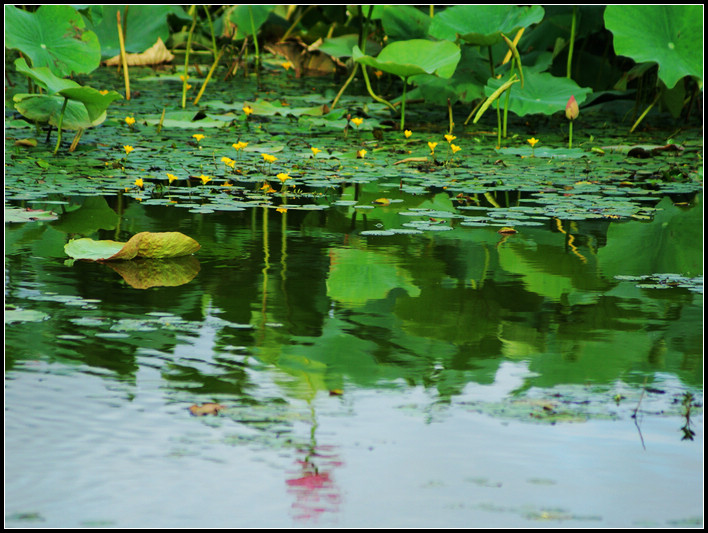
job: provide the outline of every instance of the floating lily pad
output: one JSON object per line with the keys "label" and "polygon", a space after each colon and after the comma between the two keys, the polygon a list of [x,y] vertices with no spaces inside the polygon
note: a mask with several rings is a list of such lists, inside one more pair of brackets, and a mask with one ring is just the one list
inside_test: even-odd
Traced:
{"label": "floating lily pad", "polygon": [[200,246],[194,239],[178,232],[168,232],[160,233],[142,232],[135,235],[126,243],[107,240],[97,241],[86,238],[70,241],[65,247],[65,253],[75,259],[99,261],[129,260],[137,257],[158,259],[162,258],[179,257],[192,254],[199,250]]}

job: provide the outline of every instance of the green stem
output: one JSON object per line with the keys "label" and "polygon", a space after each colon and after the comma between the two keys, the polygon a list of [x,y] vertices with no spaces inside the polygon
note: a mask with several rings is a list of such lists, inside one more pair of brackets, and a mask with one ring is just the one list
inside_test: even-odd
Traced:
{"label": "green stem", "polygon": [[405,128],[405,108],[407,88],[407,80],[402,77],[403,83],[403,91],[401,105],[401,118],[400,129],[402,132]]}
{"label": "green stem", "polygon": [[255,54],[256,66],[256,70],[257,76],[260,71],[260,59],[258,43],[255,26],[253,19],[253,15],[251,5],[248,8],[250,18],[252,34],[253,35]]}
{"label": "green stem", "polygon": [[569,130],[569,149],[573,148],[572,147],[573,126],[573,120],[570,121]]}
{"label": "green stem", "polygon": [[213,55],[216,61],[217,53],[218,55],[218,50],[215,37],[213,24],[212,21],[208,6],[205,5],[204,8],[210,29],[212,43]]}
{"label": "green stem", "polygon": [[576,30],[577,6],[573,6],[573,10],[571,26],[571,33],[570,38],[568,55],[567,62],[567,78],[570,79],[571,77],[571,67],[574,47],[574,43]]}
{"label": "green stem", "polygon": [[57,142],[55,147],[54,154],[56,154],[60,146],[62,137],[62,127],[65,110],[68,104],[69,99],[65,97],[58,123],[57,130]]}
{"label": "green stem", "polygon": [[185,54],[185,64],[183,78],[182,103],[182,108],[184,109],[186,105],[186,94],[188,82],[188,73],[189,57],[191,48],[193,33],[196,26],[197,20],[197,16],[196,9],[194,9],[193,16],[193,21],[191,27],[189,31]]}
{"label": "green stem", "polygon": [[371,86],[367,71],[366,66],[362,66],[362,70],[364,77],[365,83],[368,91],[371,97],[375,100],[388,106],[392,111],[396,112],[395,106],[394,106],[389,102],[375,94]]}
{"label": "green stem", "polygon": [[349,77],[339,91],[332,104],[331,109],[334,109],[342,95],[348,86],[354,78],[358,70],[359,63],[355,63],[351,73]]}

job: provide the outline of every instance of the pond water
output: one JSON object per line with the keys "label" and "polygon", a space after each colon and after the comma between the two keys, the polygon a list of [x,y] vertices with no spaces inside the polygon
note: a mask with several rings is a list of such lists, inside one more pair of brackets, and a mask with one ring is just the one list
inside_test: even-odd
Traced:
{"label": "pond water", "polygon": [[[376,236],[365,233],[385,207],[355,209],[350,205],[277,211],[265,206],[233,212],[201,213],[125,200],[121,207],[121,227],[150,231],[179,230],[194,236],[203,246],[185,269],[193,271],[192,281],[170,287],[133,288],[134,278],[100,263],[65,264],[63,219],[6,226],[6,302],[38,316],[6,324],[6,518],[8,525],[67,527],[99,525],[122,527],[343,526],[587,526],[696,525],[702,521],[702,411],[686,412],[685,395],[702,396],[702,294],[694,284],[639,278],[654,271],[649,257],[646,271],[622,270],[602,250],[631,248],[630,237],[664,222],[629,222],[632,231],[615,231],[616,222],[577,222],[575,247],[554,221],[505,236],[490,228],[447,225],[448,230]],[[117,198],[64,198],[65,213],[115,203]],[[192,416],[189,407],[215,401],[224,407],[216,416]],[[687,422],[695,437],[681,440]]]}
{"label": "pond water", "polygon": [[[517,152],[495,152],[493,132],[458,130],[464,157],[438,150],[440,160],[421,162],[431,140],[447,125],[445,112],[409,108],[406,115],[419,127],[410,141],[391,128],[386,111],[357,96],[342,99],[352,112],[368,117],[360,132],[343,119],[329,122],[305,111],[332,99],[333,89],[293,92],[286,107],[269,91],[248,120],[236,115],[254,86],[214,84],[215,96],[198,115],[168,116],[156,134],[163,106],[178,107],[180,81],[175,74],[134,80],[144,97],[117,103],[105,125],[86,131],[76,152],[51,154],[54,145],[14,145],[12,139],[27,136],[26,124],[13,122],[6,133],[5,234],[5,519],[10,527],[703,527],[702,184],[684,168],[702,166],[695,132],[681,140],[687,151],[639,161],[613,149],[552,152],[524,147],[526,135],[513,138]],[[182,231],[201,244],[196,255],[172,259],[98,263],[69,260],[63,246],[74,237],[122,241],[142,232]],[[601,120],[585,122],[575,138],[611,136]],[[237,158],[238,173],[222,166],[221,156]],[[563,147],[556,133],[545,132],[545,145]],[[101,74],[101,86],[120,85],[122,80]],[[233,151],[236,140],[248,141],[249,150]],[[167,185],[166,172],[179,174],[180,182]],[[123,123],[126,113],[137,117],[134,128]],[[275,175],[281,171],[291,175],[283,186]],[[426,120],[445,116],[435,130]],[[260,155],[277,154],[272,167]]]}

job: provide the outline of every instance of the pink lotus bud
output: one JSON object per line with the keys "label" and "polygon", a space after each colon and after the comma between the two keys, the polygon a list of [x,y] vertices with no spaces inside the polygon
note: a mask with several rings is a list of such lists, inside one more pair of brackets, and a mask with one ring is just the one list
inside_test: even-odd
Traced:
{"label": "pink lotus bud", "polygon": [[576,119],[579,115],[579,107],[576,100],[575,100],[574,96],[571,96],[566,105],[565,111],[566,117],[570,120]]}

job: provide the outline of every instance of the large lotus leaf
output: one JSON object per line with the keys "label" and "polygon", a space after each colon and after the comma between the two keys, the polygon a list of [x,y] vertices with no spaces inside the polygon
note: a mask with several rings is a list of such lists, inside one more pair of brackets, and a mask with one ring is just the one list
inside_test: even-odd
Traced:
{"label": "large lotus leaf", "polygon": [[[52,125],[58,127],[65,98],[55,95],[18,94],[13,97],[16,110],[29,120]],[[86,108],[81,102],[69,100],[65,109],[62,121],[62,129],[76,130],[89,128],[100,124],[106,119],[106,113],[104,112],[92,121]]]}
{"label": "large lotus leaf", "polygon": [[435,76],[426,74],[414,76],[408,80],[418,88],[408,93],[408,98],[416,98],[417,92],[428,102],[446,106],[448,100],[453,104],[459,101],[469,103],[484,97],[484,89],[488,76],[488,67],[485,63],[487,59],[481,57],[476,47],[467,46],[462,48],[461,58],[453,77],[446,79],[439,78]]}
{"label": "large lotus leaf", "polygon": [[236,25],[237,31],[236,39],[242,39],[247,36],[252,35],[254,31],[257,32],[260,27],[267,19],[274,6],[270,5],[235,5],[230,14],[230,21]]}
{"label": "large lotus leaf", "polygon": [[100,21],[96,24],[89,22],[87,26],[97,34],[101,44],[101,54],[103,58],[110,58],[120,53],[120,46],[117,28],[117,12],[121,10],[121,20],[125,28],[125,47],[127,52],[141,53],[153,46],[159,37],[165,43],[170,36],[170,28],[166,17],[171,14],[181,18],[185,17],[184,9],[178,5],[103,5],[102,9],[103,15]]}
{"label": "large lotus leaf", "polygon": [[[358,34],[347,34],[334,37],[325,38],[321,45],[316,49],[335,58],[346,58],[351,57],[353,48],[358,45],[359,39]],[[382,47],[375,41],[369,40],[366,44],[366,50],[370,53],[378,54]]]}
{"label": "large lotus leaf", "polygon": [[670,90],[683,76],[693,76],[702,81],[703,47],[703,5],[608,5],[604,16],[607,29],[612,32],[615,52],[619,55],[627,56],[638,62],[658,62],[658,76]]}
{"label": "large lotus leaf", "polygon": [[504,5],[477,5],[472,4],[448,7],[434,16],[429,29],[430,36],[440,39],[455,41],[458,37],[470,44],[486,46],[490,46],[502,40],[501,34],[509,35],[521,28],[527,27],[542,20],[544,15],[544,10],[541,6],[524,7]]}
{"label": "large lotus leaf", "polygon": [[405,78],[419,74],[434,74],[443,78],[450,78],[454,73],[461,56],[460,47],[449,41],[433,41],[422,39],[413,39],[405,41],[397,41],[385,47],[376,58],[364,55],[358,47],[354,47],[352,56],[354,60],[368,66]]}
{"label": "large lotus leaf", "polygon": [[5,5],[5,44],[7,48],[17,49],[30,58],[33,67],[46,67],[59,76],[67,76],[73,73],[90,73],[99,66],[101,50],[98,38],[92,31],[83,31],[85,25],[82,17],[75,9],[67,5],[41,5],[33,14],[10,5]]}
{"label": "large lotus leaf", "polygon": [[24,58],[19,58],[14,62],[17,71],[29,77],[43,88],[47,90],[48,93],[53,94],[59,91],[70,88],[77,88],[81,86],[78,83],[72,80],[61,78],[56,75],[47,67],[30,67]]}
{"label": "large lotus leaf", "polygon": [[[538,72],[529,68],[525,72],[524,86],[522,89],[518,83],[511,87],[509,110],[520,116],[539,113],[549,115],[564,110],[567,103],[571,96],[574,96],[578,104],[582,104],[588,95],[592,93],[592,89],[579,87],[574,81],[566,78],[555,77],[549,73]],[[487,98],[507,80],[502,79],[491,78],[485,88]],[[505,102],[506,96],[502,94],[501,101]]]}
{"label": "large lotus leaf", "polygon": [[92,122],[105,115],[107,108],[114,100],[123,98],[122,95],[115,91],[109,91],[106,95],[91,87],[78,87],[74,88],[70,88],[59,91],[60,95],[68,98],[73,101],[81,102],[85,107]]}
{"label": "large lotus leaf", "polygon": [[137,257],[157,259],[186,256],[194,253],[199,250],[200,246],[195,240],[179,232],[166,232],[160,233],[142,232],[135,235],[126,243],[108,240],[96,241],[92,239],[84,238],[70,241],[65,247],[65,253],[75,259],[80,259],[98,261],[129,260]]}
{"label": "large lotus leaf", "polygon": [[381,18],[381,22],[385,33],[389,40],[426,38],[431,21],[431,19],[429,15],[413,5],[385,5],[381,6],[377,6],[376,14]]}

